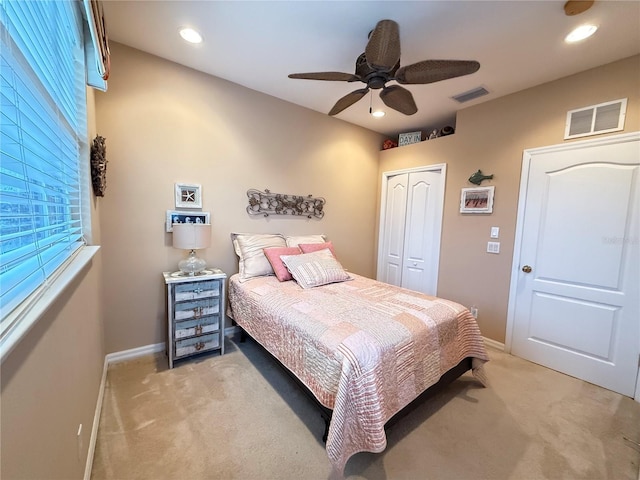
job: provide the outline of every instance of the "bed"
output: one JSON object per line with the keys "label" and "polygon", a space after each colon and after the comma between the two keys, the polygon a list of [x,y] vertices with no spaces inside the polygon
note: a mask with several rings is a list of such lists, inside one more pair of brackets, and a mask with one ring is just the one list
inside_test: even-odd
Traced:
{"label": "bed", "polygon": [[[483,366],[488,359],[481,334],[474,318],[466,308],[454,302],[393,286],[344,271],[338,263],[344,279],[309,287],[301,277],[282,281],[277,274],[278,265],[265,275],[246,274],[248,257],[234,238],[234,245],[241,261],[240,272],[229,279],[229,312],[237,325],[266,349],[311,392],[319,404],[332,413],[326,440],[326,450],[332,465],[341,473],[350,456],[361,451],[380,452],[386,448],[385,423],[450,371],[468,362],[475,376],[482,384],[486,383]],[[312,252],[281,256],[282,248],[291,253],[291,246],[277,247],[277,259],[300,262],[308,269],[304,257],[312,257],[313,261],[335,258],[329,249],[315,245]],[[287,264],[293,274],[297,271],[295,265]],[[332,280],[338,271],[328,274]]]}

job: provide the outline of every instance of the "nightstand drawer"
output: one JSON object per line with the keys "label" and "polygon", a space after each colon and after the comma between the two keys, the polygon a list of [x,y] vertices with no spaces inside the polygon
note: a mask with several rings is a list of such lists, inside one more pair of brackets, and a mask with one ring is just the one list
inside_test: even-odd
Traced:
{"label": "nightstand drawer", "polygon": [[220,301],[219,297],[209,297],[211,298],[206,298],[195,301],[178,303],[175,304],[175,309],[174,318],[176,321],[190,319],[198,319],[205,316],[218,314],[220,310]]}
{"label": "nightstand drawer", "polygon": [[192,282],[175,285],[175,301],[177,302],[189,300],[193,300],[210,297],[220,297],[220,281],[216,280],[206,280],[208,281]]}
{"label": "nightstand drawer", "polygon": [[175,323],[175,338],[180,339],[215,332],[219,330],[219,317],[215,316],[207,316],[199,319],[189,320]]}
{"label": "nightstand drawer", "polygon": [[220,334],[212,334],[180,340],[175,340],[175,354],[176,358],[202,352],[211,349],[215,349],[219,347],[220,343]]}

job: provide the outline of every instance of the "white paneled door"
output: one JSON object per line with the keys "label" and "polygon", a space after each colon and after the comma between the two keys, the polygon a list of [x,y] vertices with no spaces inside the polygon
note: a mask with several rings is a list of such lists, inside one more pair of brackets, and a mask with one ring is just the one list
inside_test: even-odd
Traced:
{"label": "white paneled door", "polygon": [[527,151],[524,158],[518,227],[510,303],[511,350],[513,354],[628,396],[634,396],[640,350],[639,216],[640,164],[640,135],[630,134]]}
{"label": "white paneled door", "polygon": [[383,182],[383,196],[381,204],[382,219],[379,238],[380,244],[377,279],[384,282],[432,295],[436,294],[444,189],[445,165],[436,165],[424,170],[416,170],[386,173]]}

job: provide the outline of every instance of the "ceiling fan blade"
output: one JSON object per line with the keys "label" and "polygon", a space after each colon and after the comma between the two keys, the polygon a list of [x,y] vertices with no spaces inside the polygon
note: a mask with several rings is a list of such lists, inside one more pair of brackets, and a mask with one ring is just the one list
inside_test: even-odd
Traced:
{"label": "ceiling fan blade", "polygon": [[325,81],[343,81],[352,82],[362,80],[358,76],[351,74],[339,72],[313,72],[311,73],[299,73],[289,74],[288,77],[294,79],[324,80]]}
{"label": "ceiling fan blade", "polygon": [[338,100],[338,102],[334,106],[329,113],[330,117],[336,115],[342,111],[355,103],[368,93],[369,89],[367,86],[367,88],[356,90],[350,93]]}
{"label": "ceiling fan blade", "polygon": [[406,115],[414,115],[417,111],[417,107],[410,91],[398,85],[391,85],[393,86],[386,87],[381,91],[380,96],[385,105]]}
{"label": "ceiling fan blade", "polygon": [[391,71],[400,59],[400,41],[398,24],[394,21],[390,20],[380,20],[377,24],[371,34],[365,50],[365,54],[367,62],[373,69],[384,71]]}
{"label": "ceiling fan blade", "polygon": [[405,84],[424,84],[431,83],[451,78],[467,75],[475,72],[480,68],[480,64],[476,61],[450,60],[425,60],[398,69],[395,75],[395,79],[398,83]]}

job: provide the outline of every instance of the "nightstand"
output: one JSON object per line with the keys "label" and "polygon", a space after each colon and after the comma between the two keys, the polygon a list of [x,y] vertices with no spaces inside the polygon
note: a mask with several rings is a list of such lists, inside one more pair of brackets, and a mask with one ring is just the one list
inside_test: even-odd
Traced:
{"label": "nightstand", "polygon": [[212,269],[195,276],[186,276],[178,272],[163,272],[164,280],[167,287],[167,322],[168,326],[167,349],[169,368],[173,368],[174,362],[203,352],[219,350],[224,355],[225,290],[226,274],[219,269]]}

